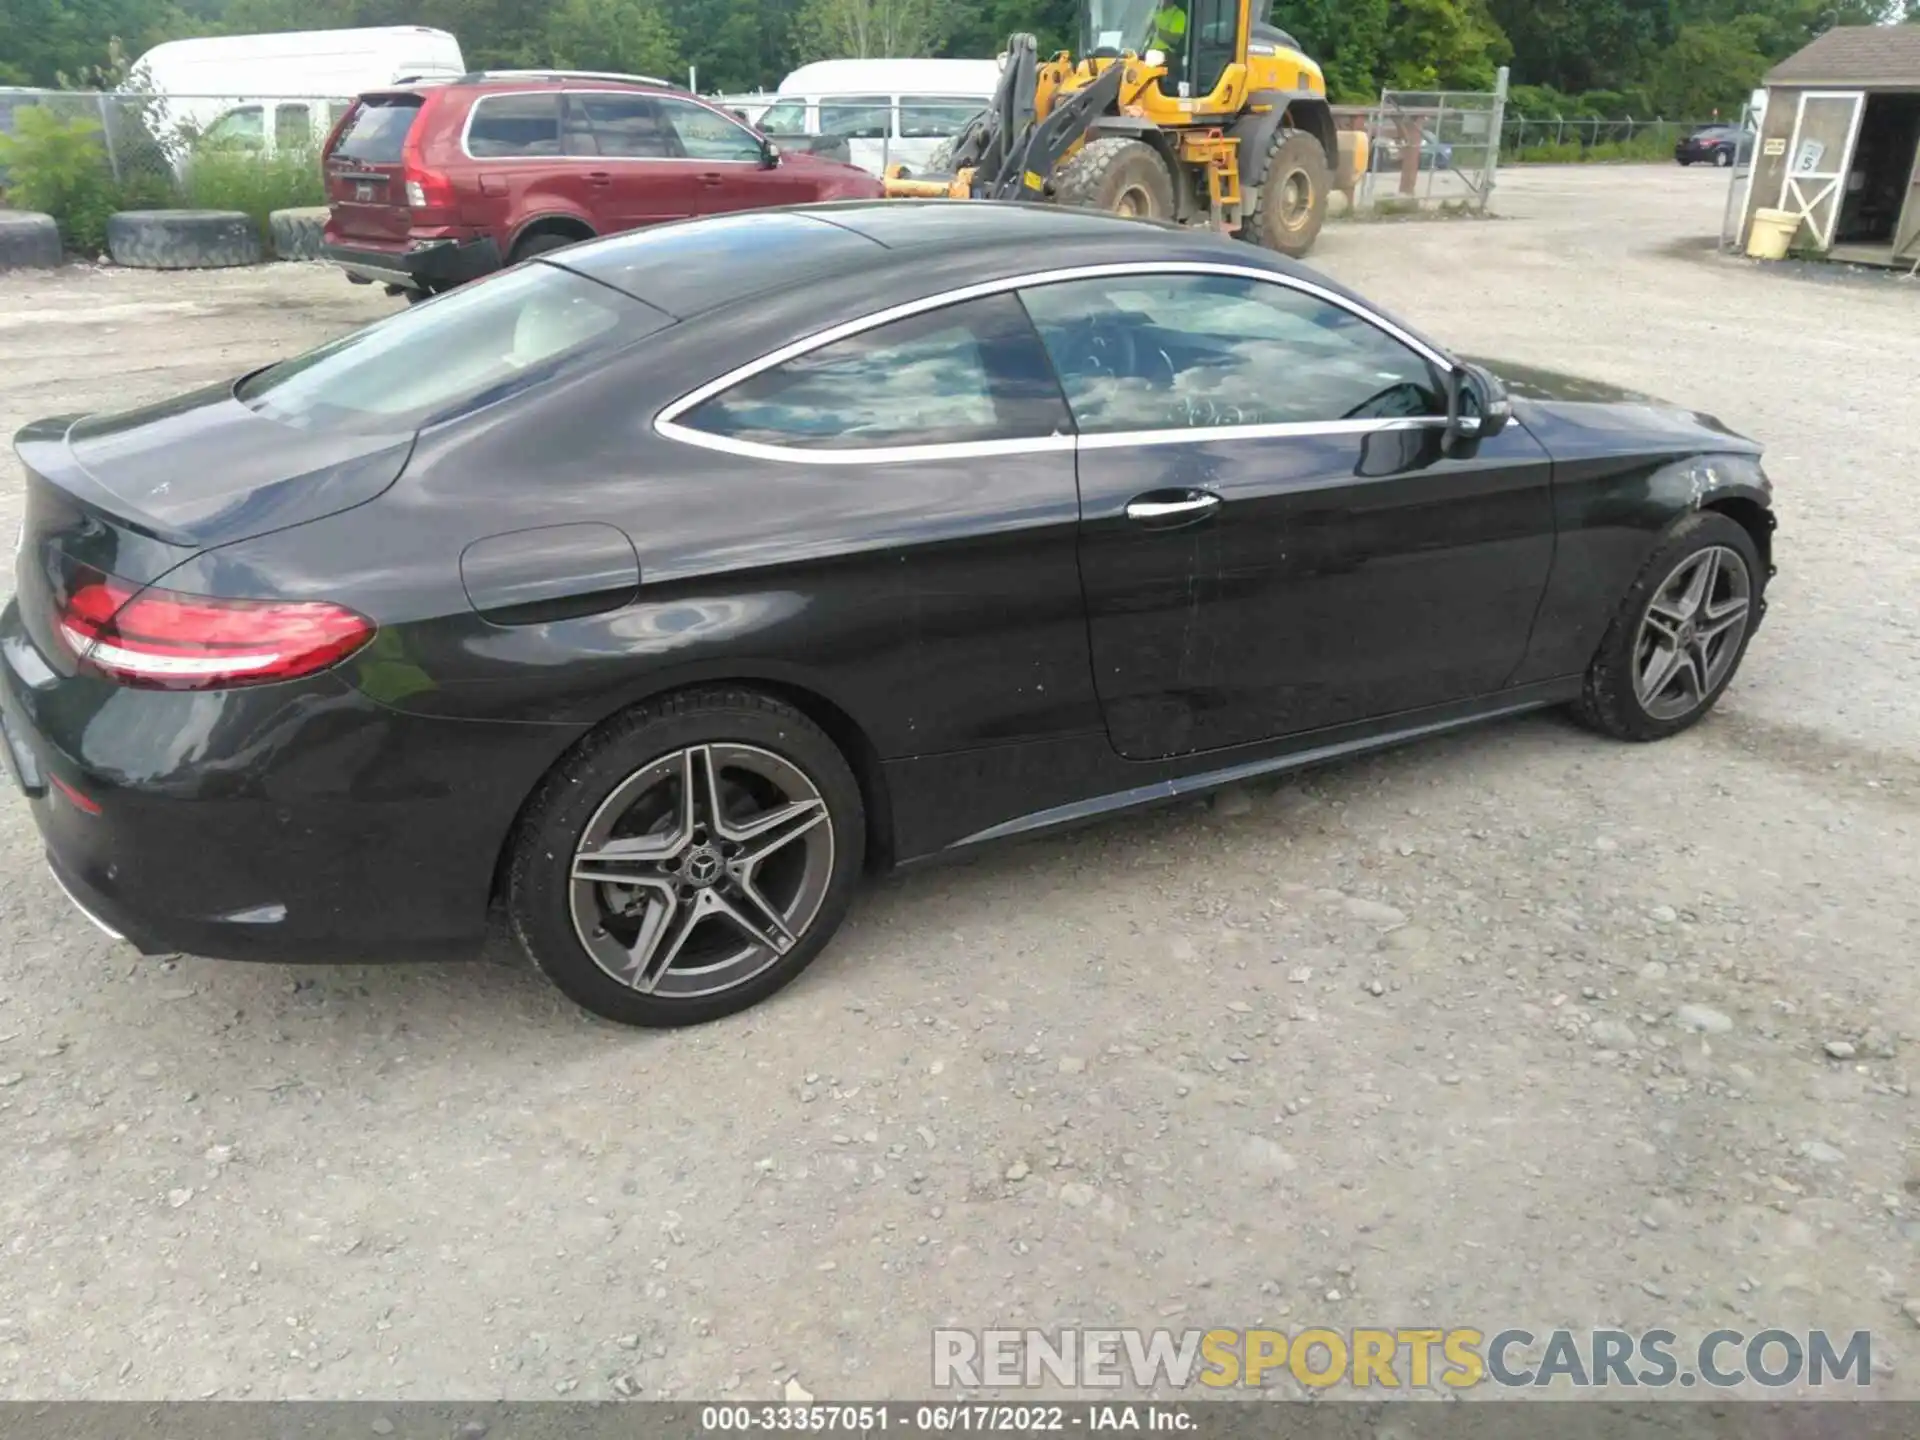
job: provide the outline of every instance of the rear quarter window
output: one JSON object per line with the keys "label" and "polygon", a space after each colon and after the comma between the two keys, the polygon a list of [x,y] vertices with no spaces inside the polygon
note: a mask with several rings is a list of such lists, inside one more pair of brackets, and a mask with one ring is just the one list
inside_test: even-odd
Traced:
{"label": "rear quarter window", "polygon": [[405,142],[423,103],[419,96],[372,98],[358,102],[333,152],[334,157],[374,164],[396,164],[401,161]]}
{"label": "rear quarter window", "polygon": [[592,364],[672,322],[668,316],[630,296],[551,264],[535,263],[503,271],[383,320],[323,347],[253,375],[236,386],[235,397],[264,416],[303,430],[387,434],[419,428],[518,393],[569,369]]}

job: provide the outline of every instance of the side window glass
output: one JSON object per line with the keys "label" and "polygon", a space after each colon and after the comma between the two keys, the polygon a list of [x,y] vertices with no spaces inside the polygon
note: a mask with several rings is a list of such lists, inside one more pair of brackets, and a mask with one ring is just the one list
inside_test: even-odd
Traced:
{"label": "side window glass", "polygon": [[977,115],[987,108],[985,101],[957,98],[903,99],[900,106],[900,134],[902,138],[943,138],[956,135]]}
{"label": "side window glass", "polygon": [[1070,281],[1021,292],[1046,346],[1082,434],[1444,415],[1445,399],[1432,368],[1425,359],[1366,320],[1340,307],[1279,284],[1232,276],[1204,275],[1141,275]]}
{"label": "side window glass", "polygon": [[693,409],[679,423],[714,435],[793,448],[835,450],[1044,437],[1069,430],[1070,422],[1042,350],[1017,299],[1004,293],[912,316],[816,349],[750,378]]}
{"label": "side window glass", "polygon": [[219,148],[257,150],[263,147],[265,131],[264,115],[261,107],[255,105],[235,108],[224,113],[203,135],[202,142],[206,147]]}
{"label": "side window glass", "polygon": [[761,153],[759,141],[754,134],[716,111],[685,101],[662,97],[657,101],[686,158],[711,161],[758,161]]}
{"label": "side window glass", "polygon": [[467,135],[467,150],[476,158],[528,156],[557,156],[562,153],[560,130],[560,94],[547,94],[490,96],[479,99],[472,112]]}
{"label": "side window glass", "polygon": [[788,100],[776,103],[761,116],[759,126],[762,133],[771,136],[797,136],[806,134],[807,108],[806,101]]}
{"label": "side window glass", "polygon": [[569,100],[569,111],[583,116],[594,147],[580,152],[620,158],[663,158],[676,153],[652,98],[644,95],[595,95],[572,95]]}
{"label": "side window glass", "polygon": [[892,102],[888,96],[837,97],[821,103],[819,133],[824,136],[851,138],[885,138],[889,133]]}
{"label": "side window glass", "polygon": [[313,125],[308,105],[281,103],[276,108],[274,118],[275,148],[280,151],[297,150],[309,147],[314,144]]}

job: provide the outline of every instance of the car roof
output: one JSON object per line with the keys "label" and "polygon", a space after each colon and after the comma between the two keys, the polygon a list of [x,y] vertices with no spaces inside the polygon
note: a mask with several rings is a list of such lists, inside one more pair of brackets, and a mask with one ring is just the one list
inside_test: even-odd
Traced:
{"label": "car roof", "polygon": [[835,308],[842,287],[855,296],[859,311],[909,300],[958,286],[1072,265],[1135,261],[1215,261],[1275,270],[1347,294],[1328,278],[1275,254],[1198,229],[1153,224],[1080,209],[1015,202],[932,200],[859,201],[732,214],[650,228],[571,247],[554,261],[616,287],[682,320],[775,291],[791,298],[817,293],[823,317]]}

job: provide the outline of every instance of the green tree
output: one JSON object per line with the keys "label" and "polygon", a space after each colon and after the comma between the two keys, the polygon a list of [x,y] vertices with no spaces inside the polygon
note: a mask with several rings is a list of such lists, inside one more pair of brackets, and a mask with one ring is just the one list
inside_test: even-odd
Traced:
{"label": "green tree", "polygon": [[1387,38],[1381,53],[1384,84],[1389,88],[1404,90],[1492,90],[1498,67],[1512,58],[1512,46],[1482,0],[1393,0],[1389,10]]}
{"label": "green tree", "polygon": [[932,53],[946,38],[954,21],[947,0],[805,0],[796,17],[795,34],[799,53],[804,59],[913,57]]}
{"label": "green tree", "polygon": [[1377,100],[1385,67],[1383,60],[1390,23],[1391,0],[1277,0],[1272,21],[1293,36],[1324,71],[1330,98],[1343,103],[1369,103]]}
{"label": "green tree", "polygon": [[677,79],[682,66],[675,36],[664,14],[649,0],[564,0],[548,16],[544,44],[551,63],[565,68],[614,70]]}
{"label": "green tree", "polygon": [[1733,20],[1684,25],[1673,42],[1652,65],[1647,87],[1657,114],[1673,118],[1702,118],[1716,112],[1736,115],[1743,100],[1756,87],[1771,63],[1762,46],[1766,18],[1751,14]]}

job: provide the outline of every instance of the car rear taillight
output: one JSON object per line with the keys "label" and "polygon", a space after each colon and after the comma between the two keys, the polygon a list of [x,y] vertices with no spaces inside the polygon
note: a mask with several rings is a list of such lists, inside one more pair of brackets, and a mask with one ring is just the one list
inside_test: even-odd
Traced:
{"label": "car rear taillight", "polygon": [[125,685],[175,690],[197,690],[284,681],[315,673],[339,662],[367,644],[376,627],[362,615],[330,602],[227,599],[185,594],[152,587],[142,590],[111,577],[95,573],[80,578],[60,613],[59,630],[63,639],[86,665]]}
{"label": "car rear taillight", "polygon": [[[420,148],[410,132],[402,150],[403,176],[408,207],[414,210],[452,209],[457,204],[453,183],[445,174],[426,168]],[[415,131],[420,128],[416,120]]]}

